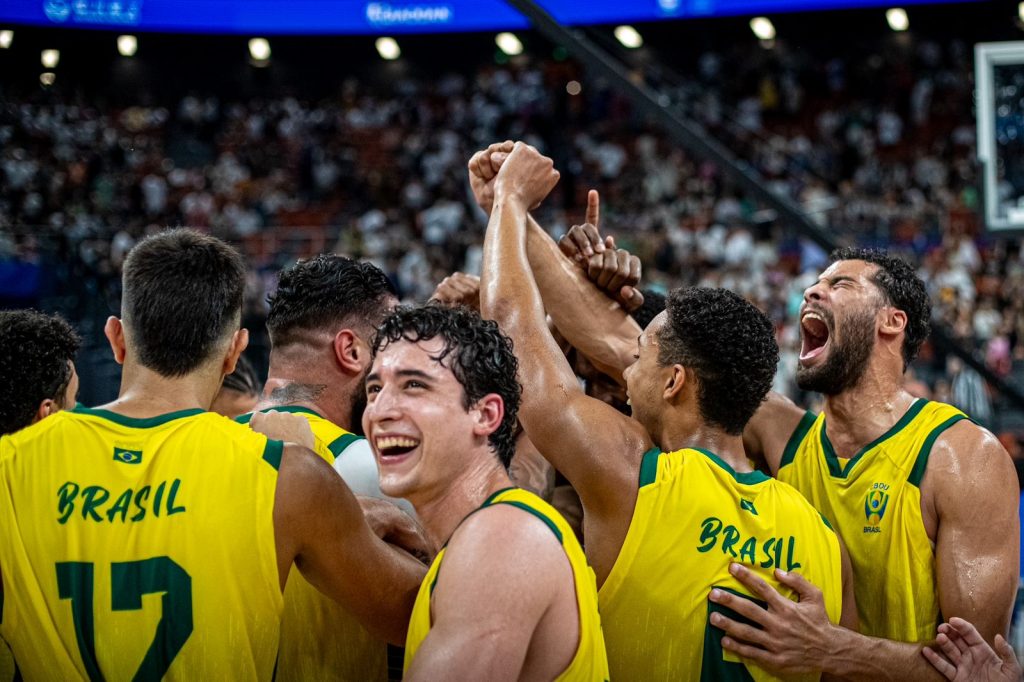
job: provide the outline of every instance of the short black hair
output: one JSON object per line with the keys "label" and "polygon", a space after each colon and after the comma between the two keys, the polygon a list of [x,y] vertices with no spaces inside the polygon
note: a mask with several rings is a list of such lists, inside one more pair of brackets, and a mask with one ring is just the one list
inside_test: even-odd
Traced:
{"label": "short black hair", "polygon": [[630,313],[630,316],[637,322],[641,329],[645,329],[656,316],[665,310],[667,298],[665,295],[651,289],[643,289],[641,292],[644,298],[643,304],[638,308]]}
{"label": "short black hair", "polygon": [[60,400],[72,377],[71,365],[81,342],[80,337],[60,315],[49,315],[33,310],[0,311],[0,435],[12,433],[30,425],[41,402],[47,399]]}
{"label": "short black hair", "polygon": [[237,361],[235,369],[231,374],[225,376],[223,381],[222,388],[235,391],[250,396],[259,396],[261,392],[261,386],[254,366],[244,355],[240,355]]}
{"label": "short black hair", "polygon": [[463,407],[467,410],[484,396],[494,393],[501,397],[504,404],[504,416],[499,428],[489,435],[490,443],[503,466],[507,469],[514,454],[517,419],[522,389],[517,377],[518,362],[510,339],[501,332],[496,322],[482,319],[477,312],[463,306],[451,306],[438,303],[429,303],[421,306],[398,308],[384,320],[373,342],[373,356],[390,343],[403,340],[415,343],[440,337],[444,340],[444,348],[434,359],[450,369],[464,389]]}
{"label": "short black hair", "polygon": [[772,324],[765,314],[739,295],[724,289],[692,287],[676,289],[670,292],[667,305],[667,319],[658,336],[659,348],[658,363],[663,366],[678,364],[694,371],[698,386],[698,404],[701,417],[706,423],[720,428],[730,435],[739,435],[771,389],[779,358],[779,351]]}
{"label": "short black hair", "polygon": [[166,377],[184,376],[205,363],[228,333],[239,328],[246,269],[239,252],[217,238],[189,229],[178,228],[162,232],[141,241],[128,253],[123,270],[122,316],[131,336],[131,343],[142,365]]}
{"label": "short black hair", "polygon": [[906,313],[907,321],[902,352],[904,363],[904,371],[917,356],[924,341],[928,338],[930,331],[931,305],[925,284],[910,264],[903,259],[880,250],[851,247],[845,247],[833,251],[830,255],[831,262],[851,260],[860,260],[876,265],[878,269],[872,278],[873,283],[880,289],[887,303]]}
{"label": "short black hair", "polygon": [[397,291],[384,272],[372,264],[333,254],[322,254],[304,261],[300,261],[280,272],[277,292],[267,297],[270,307],[266,324],[274,347],[284,346],[299,340],[298,331],[315,330],[353,318],[375,328],[389,311],[384,309],[384,299],[390,296],[397,297]]}

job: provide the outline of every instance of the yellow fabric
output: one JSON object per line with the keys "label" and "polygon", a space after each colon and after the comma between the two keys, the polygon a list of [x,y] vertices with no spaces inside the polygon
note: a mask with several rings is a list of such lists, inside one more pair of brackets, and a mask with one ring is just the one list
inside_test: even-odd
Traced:
{"label": "yellow fabric", "polygon": [[[605,646],[598,609],[595,577],[571,528],[556,510],[534,494],[520,488],[511,488],[497,492],[482,505],[481,509],[497,504],[510,504],[527,510],[553,526],[572,567],[580,621],[580,639],[576,654],[569,666],[556,678],[556,682],[587,682],[608,680],[609,676]],[[420,646],[431,628],[431,597],[445,553],[443,548],[436,557],[422,583],[415,603],[406,640],[405,669],[407,673]]]}
{"label": "yellow fabric", "polygon": [[[372,636],[349,612],[308,583],[298,570],[293,570],[289,576],[284,595],[284,611],[281,629],[280,656],[276,679],[282,682],[322,680],[334,680],[367,682],[387,680],[387,644]],[[356,438],[353,434],[310,410],[299,408],[269,408],[290,411],[305,417],[309,422],[315,438],[315,451],[329,464],[333,464],[338,453]]]}
{"label": "yellow fabric", "polygon": [[796,596],[774,578],[774,568],[799,572],[823,590],[828,617],[836,623],[841,616],[842,574],[838,539],[823,519],[796,490],[757,472],[739,474],[709,451],[686,449],[665,454],[654,449],[643,456],[638,496],[631,523],[617,560],[599,594],[612,680],[813,680],[817,675],[774,676],[754,665],[745,666],[721,648],[722,632],[709,624],[710,611],[721,609],[707,599],[714,586],[748,596],[750,592],[727,571],[731,562],[745,563],[788,598]]}
{"label": "yellow fabric", "polygon": [[213,413],[187,410],[149,419],[129,419],[105,411],[76,408],[50,417],[0,441],[0,568],[5,586],[1,634],[10,645],[24,679],[157,679],[271,679],[277,652],[282,601],[276,558],[273,509],[282,445]]}
{"label": "yellow fabric", "polygon": [[825,416],[808,415],[792,437],[784,455],[778,477],[800,490],[835,526],[845,542],[853,565],[855,594],[862,633],[891,640],[917,642],[932,639],[940,619],[933,545],[925,531],[921,510],[920,483],[933,442],[946,428],[967,417],[957,408],[941,403],[918,400],[891,430],[847,461],[837,458],[825,432]]}

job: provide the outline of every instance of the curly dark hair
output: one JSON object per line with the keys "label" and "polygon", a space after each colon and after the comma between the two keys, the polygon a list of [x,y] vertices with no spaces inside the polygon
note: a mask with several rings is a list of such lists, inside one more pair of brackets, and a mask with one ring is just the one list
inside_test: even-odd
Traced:
{"label": "curly dark hair", "polygon": [[273,347],[285,346],[300,340],[302,330],[315,330],[353,318],[372,328],[376,327],[389,311],[384,308],[384,299],[391,295],[397,298],[396,288],[384,273],[375,265],[332,254],[322,254],[304,261],[300,261],[281,272],[277,292],[267,297],[271,308],[266,322]]}
{"label": "curly dark hair", "polygon": [[438,303],[430,303],[420,306],[398,308],[384,320],[373,342],[373,357],[389,344],[401,340],[418,342],[440,337],[444,340],[444,349],[433,359],[450,369],[463,388],[463,408],[468,409],[487,394],[497,394],[504,402],[504,416],[500,425],[489,437],[490,443],[503,466],[507,469],[515,452],[515,440],[518,410],[520,405],[522,388],[517,378],[518,362],[510,339],[502,333],[494,321],[483,320],[478,313],[464,306],[451,306]]}
{"label": "curly dark hair", "polygon": [[698,384],[698,404],[701,416],[708,424],[721,428],[730,435],[739,435],[771,389],[779,358],[779,352],[773,326],[768,317],[745,299],[729,290],[693,287],[676,289],[669,293],[667,308],[667,319],[658,336],[659,348],[658,363],[663,366],[678,364],[693,370]]}
{"label": "curly dark hair", "polygon": [[73,376],[69,361],[73,361],[81,342],[80,337],[68,323],[58,315],[49,315],[33,310],[0,311],[0,435],[12,433],[30,425],[41,402],[46,399],[61,400]]}
{"label": "curly dark hair", "polygon": [[861,260],[875,265],[879,268],[871,279],[882,293],[887,303],[906,313],[907,323],[902,351],[904,362],[904,371],[917,356],[921,346],[930,334],[931,305],[925,285],[914,269],[907,261],[879,250],[850,247],[845,247],[833,251],[830,255],[831,262],[850,260]]}
{"label": "curly dark hair", "polygon": [[123,270],[122,316],[141,364],[165,377],[180,377],[192,372],[207,361],[227,334],[239,328],[245,281],[245,265],[239,253],[221,240],[191,229],[179,228],[162,232],[141,241],[128,253]]}
{"label": "curly dark hair", "polygon": [[222,388],[232,390],[250,396],[259,396],[262,389],[254,366],[244,355],[240,355],[237,361],[235,369],[231,374],[225,376],[222,384]]}

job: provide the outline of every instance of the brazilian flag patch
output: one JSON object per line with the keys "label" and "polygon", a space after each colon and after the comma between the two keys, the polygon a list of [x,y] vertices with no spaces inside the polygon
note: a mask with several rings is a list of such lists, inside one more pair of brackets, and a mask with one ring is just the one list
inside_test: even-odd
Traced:
{"label": "brazilian flag patch", "polygon": [[142,462],[143,451],[138,451],[115,447],[113,453],[113,459],[119,462],[129,464],[138,464]]}

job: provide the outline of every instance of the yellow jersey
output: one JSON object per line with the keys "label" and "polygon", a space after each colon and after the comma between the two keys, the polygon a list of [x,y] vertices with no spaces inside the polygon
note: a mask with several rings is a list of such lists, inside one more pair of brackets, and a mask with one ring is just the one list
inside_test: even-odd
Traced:
{"label": "yellow jersey", "polygon": [[708,601],[709,592],[716,587],[751,599],[749,592],[727,570],[733,561],[747,565],[789,599],[797,595],[776,580],[773,570],[797,571],[822,590],[829,619],[838,623],[842,605],[842,573],[839,540],[824,518],[794,489],[759,472],[738,473],[713,453],[696,449],[684,449],[665,454],[654,448],[642,457],[638,495],[630,526],[618,556],[599,595],[612,680],[815,680],[819,675],[776,676],[753,664],[744,664],[721,647],[722,631],[710,625],[710,614],[717,611],[742,622],[750,622],[729,609]]}
{"label": "yellow jersey", "polygon": [[0,633],[10,645],[24,679],[271,679],[277,653],[282,603],[273,520],[276,483],[284,446],[220,416],[194,408],[146,419],[131,418],[103,410],[80,407],[54,415],[0,441],[0,568],[5,588]]}
{"label": "yellow jersey", "polygon": [[[556,678],[556,682],[584,682],[605,681],[609,679],[608,665],[597,602],[596,579],[571,528],[556,510],[533,493],[519,488],[508,488],[494,493],[481,505],[480,510],[497,504],[512,505],[536,516],[548,526],[563,547],[573,572],[579,617],[580,636],[577,651],[569,666]],[[407,672],[419,648],[431,629],[431,598],[446,551],[443,547],[435,558],[420,587],[410,620],[405,652],[405,672]]]}
{"label": "yellow jersey", "polygon": [[826,433],[825,415],[806,414],[789,440],[781,460],[778,478],[793,485],[820,511],[835,524],[845,543],[853,566],[855,595],[861,633],[897,641],[918,642],[932,639],[941,620],[936,583],[934,546],[926,534],[922,516],[920,486],[934,441],[953,424],[968,417],[950,405],[919,399],[890,430],[847,460],[837,457]]}
{"label": "yellow jersey", "polygon": [[[285,589],[279,660],[276,679],[283,682],[320,680],[385,681],[387,677],[387,643],[373,637],[349,612],[308,583],[297,569],[290,573]],[[360,438],[307,408],[292,406],[281,406],[262,410],[298,413],[309,421],[315,440],[315,452],[329,464],[334,465],[335,460],[347,447]],[[241,423],[248,423],[253,415],[247,414],[236,418]]]}

